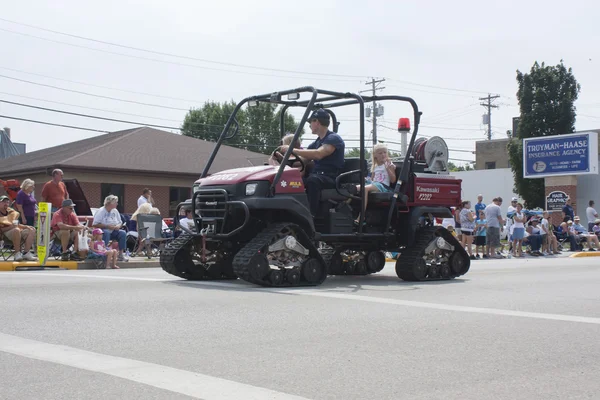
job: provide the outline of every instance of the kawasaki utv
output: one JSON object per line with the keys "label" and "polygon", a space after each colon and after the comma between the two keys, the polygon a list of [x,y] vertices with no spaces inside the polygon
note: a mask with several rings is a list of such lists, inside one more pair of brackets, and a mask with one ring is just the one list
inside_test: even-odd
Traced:
{"label": "kawasaki utv", "polygon": [[[391,95],[366,97],[355,94],[302,87],[295,89],[249,97],[239,102],[229,118],[199,179],[194,185],[192,199],[178,205],[177,216],[181,208],[192,209],[193,225],[179,227],[184,231],[163,250],[160,260],[162,268],[168,273],[190,280],[231,279],[239,278],[261,286],[290,286],[319,285],[330,275],[365,275],[381,271],[385,265],[387,252],[399,253],[396,263],[396,272],[399,278],[410,281],[450,279],[463,275],[469,270],[470,260],[464,249],[449,231],[435,224],[435,218],[452,218],[450,208],[460,203],[461,182],[445,172],[448,158],[446,143],[440,138],[416,139],[421,114],[415,101],[411,98]],[[292,164],[301,160],[290,146],[278,167],[269,165],[234,169],[208,174],[221,145],[235,137],[239,129],[235,116],[243,105],[253,106],[261,102],[281,106],[281,133],[283,137],[285,113],[291,107],[301,107],[305,111],[294,134],[294,142],[298,141],[304,125],[313,110],[323,108],[330,114],[332,131],[337,132],[339,124],[333,109],[344,106],[353,106],[359,110],[360,157],[346,158],[342,173],[336,178],[336,188],[323,190],[320,194],[320,209],[315,218],[310,213],[300,168],[291,168]],[[412,105],[414,126],[403,161],[395,162],[397,179],[391,193],[370,193],[366,211],[363,194],[368,168],[365,153],[365,102],[398,101]],[[406,132],[409,128],[404,117],[399,125],[399,131]],[[360,192],[349,190],[359,184]],[[360,224],[353,223],[360,213]]]}

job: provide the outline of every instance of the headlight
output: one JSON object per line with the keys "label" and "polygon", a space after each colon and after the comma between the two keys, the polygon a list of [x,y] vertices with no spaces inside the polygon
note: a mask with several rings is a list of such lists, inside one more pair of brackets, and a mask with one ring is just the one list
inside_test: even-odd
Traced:
{"label": "headlight", "polygon": [[247,196],[251,196],[254,195],[257,187],[258,183],[249,183],[251,184],[247,184],[245,188],[245,193]]}

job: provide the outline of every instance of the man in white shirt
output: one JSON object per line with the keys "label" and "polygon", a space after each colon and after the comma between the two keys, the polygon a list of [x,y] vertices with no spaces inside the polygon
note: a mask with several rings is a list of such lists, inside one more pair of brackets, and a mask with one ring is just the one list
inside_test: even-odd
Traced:
{"label": "man in white shirt", "polygon": [[138,198],[137,205],[138,209],[142,204],[147,203],[151,203],[154,207],[154,201],[152,197],[152,193],[150,189],[144,187],[142,195]]}
{"label": "man in white shirt", "polygon": [[114,240],[118,241],[119,251],[118,261],[129,261],[124,257],[123,252],[126,248],[126,232],[120,229],[123,225],[120,214],[117,209],[118,201],[118,196],[110,195],[104,199],[104,206],[98,210],[94,216],[92,227],[103,229],[103,240],[107,246],[109,241]]}
{"label": "man in white shirt", "polygon": [[586,214],[588,225],[588,232],[592,232],[593,231],[594,221],[598,218],[598,214],[594,207],[595,204],[593,200],[589,200],[589,205],[586,209]]}

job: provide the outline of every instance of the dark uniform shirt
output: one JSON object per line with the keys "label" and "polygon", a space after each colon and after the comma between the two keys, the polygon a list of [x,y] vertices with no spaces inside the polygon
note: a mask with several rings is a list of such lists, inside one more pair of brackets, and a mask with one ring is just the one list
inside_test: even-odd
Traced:
{"label": "dark uniform shirt", "polygon": [[317,149],[326,144],[334,146],[335,150],[332,154],[320,160],[314,160],[314,166],[313,173],[321,173],[335,175],[339,174],[343,168],[344,164],[344,160],[345,144],[341,137],[336,133],[329,130],[323,139],[318,138],[308,146],[308,149]]}

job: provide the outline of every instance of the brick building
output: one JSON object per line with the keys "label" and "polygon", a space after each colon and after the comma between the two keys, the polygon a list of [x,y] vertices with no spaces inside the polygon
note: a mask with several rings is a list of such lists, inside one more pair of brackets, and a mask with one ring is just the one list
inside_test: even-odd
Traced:
{"label": "brick building", "polygon": [[[145,187],[152,189],[154,199],[163,216],[174,214],[175,206],[181,201],[190,198],[192,184],[200,175],[204,166],[214,147],[214,143],[146,127],[141,127],[98,136],[0,160],[0,178],[22,180],[29,178],[36,182],[35,195],[39,202],[43,184],[51,179],[51,171],[55,168],[61,168],[64,172],[64,179],[77,179],[91,208],[101,207],[105,195],[112,194],[119,196],[119,211],[126,213],[133,213],[137,207],[137,200]],[[268,159],[265,155],[227,146],[221,146],[219,154],[213,163],[210,172],[232,168],[263,164]]]}

